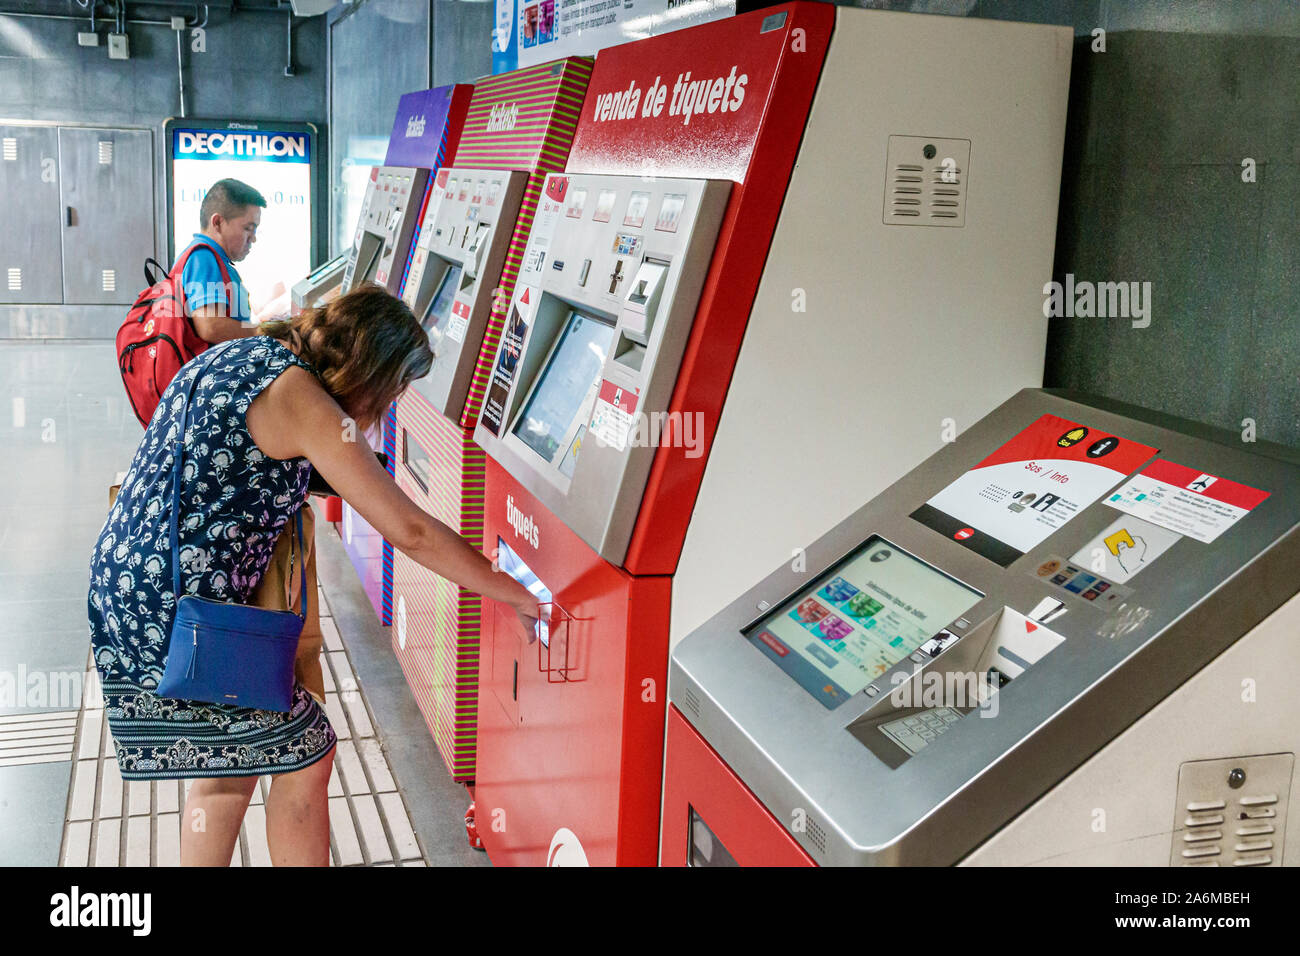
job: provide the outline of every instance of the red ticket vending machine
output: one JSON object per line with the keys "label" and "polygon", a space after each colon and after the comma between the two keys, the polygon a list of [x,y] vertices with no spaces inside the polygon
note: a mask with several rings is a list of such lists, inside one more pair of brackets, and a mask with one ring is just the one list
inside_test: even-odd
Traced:
{"label": "red ticket vending machine", "polygon": [[[377,281],[395,295],[402,294],[428,199],[431,175],[458,146],[473,88],[470,84],[455,84],[404,94],[399,101],[384,166],[373,169],[340,290],[345,292],[365,281]],[[391,564],[391,546],[345,501],[337,511],[326,513],[334,521],[348,555],[382,624],[390,625],[392,601],[391,575],[385,572]],[[394,455],[394,408],[390,408],[384,424],[367,437],[373,447],[388,454],[390,474]]]}
{"label": "red ticket vending machine", "polygon": [[[422,507],[478,545],[482,541],[484,453],[472,439],[485,391],[485,384],[545,175],[564,166],[592,65],[591,58],[573,57],[483,79],[475,87],[461,140],[449,164],[438,171],[436,181],[441,193],[430,199],[425,212],[426,233],[417,244],[405,297],[429,332],[437,357],[429,377],[414,384],[396,405],[393,453],[398,485]],[[436,576],[401,553],[392,554],[393,649],[444,761],[456,781],[474,780],[479,658],[480,597]]]}
{"label": "red ticket vending machine", "polygon": [[[1050,275],[1071,48],[1069,29],[793,3],[601,51],[564,176],[551,178],[528,246],[475,438],[488,450],[483,544],[558,607],[549,631],[530,640],[499,607],[485,607],[476,797],[485,845],[497,863],[653,864],[657,857],[668,655],[671,645],[773,567],[788,561],[865,494],[884,488],[1019,386],[1041,382],[1046,331],[1040,292]],[[710,225],[708,199],[720,179],[732,184],[716,230]],[[712,236],[711,251],[700,241],[673,244],[670,238],[691,230]]]}

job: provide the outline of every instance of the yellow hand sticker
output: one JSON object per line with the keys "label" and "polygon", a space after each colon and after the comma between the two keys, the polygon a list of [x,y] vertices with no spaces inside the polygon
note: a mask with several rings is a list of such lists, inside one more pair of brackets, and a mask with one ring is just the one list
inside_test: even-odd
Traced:
{"label": "yellow hand sticker", "polygon": [[1135,543],[1130,533],[1125,529],[1121,528],[1103,540],[1112,555],[1119,557],[1119,548],[1121,544],[1125,545],[1130,548],[1135,548]]}

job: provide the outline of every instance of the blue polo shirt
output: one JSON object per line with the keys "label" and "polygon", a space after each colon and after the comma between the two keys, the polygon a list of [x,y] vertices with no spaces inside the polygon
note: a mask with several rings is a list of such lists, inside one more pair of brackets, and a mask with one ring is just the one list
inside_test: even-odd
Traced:
{"label": "blue polo shirt", "polygon": [[231,317],[240,321],[250,321],[252,316],[247,292],[238,273],[230,259],[217,241],[198,232],[194,237],[187,249],[198,243],[206,243],[207,247],[196,252],[187,261],[181,276],[188,308],[191,313],[204,306],[214,304],[225,306],[229,300],[216,259],[210,250],[214,250],[222,259],[228,273],[233,290],[235,306],[230,310]]}

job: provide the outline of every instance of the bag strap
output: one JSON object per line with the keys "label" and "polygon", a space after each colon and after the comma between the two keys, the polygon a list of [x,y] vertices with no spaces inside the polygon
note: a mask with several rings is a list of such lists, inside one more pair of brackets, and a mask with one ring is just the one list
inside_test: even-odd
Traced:
{"label": "bag strap", "polygon": [[[144,272],[147,288],[151,288],[159,283],[160,277],[168,275],[168,271],[155,259],[151,257],[145,259],[144,268]],[[151,265],[155,271],[151,272]]]}
{"label": "bag strap", "polygon": [[[300,616],[305,622],[308,604],[308,596],[306,574],[306,556],[303,530],[302,509],[308,506],[305,500],[295,514],[296,522],[296,537],[301,579],[300,592]],[[292,576],[293,571],[294,553],[291,541],[290,564],[289,575]]]}
{"label": "bag strap", "polygon": [[197,241],[185,250],[180,259],[173,265],[172,272],[176,278],[176,285],[180,292],[180,299],[183,313],[187,321],[192,322],[189,311],[183,280],[183,271],[191,255],[201,247],[210,251],[216,260],[226,291],[226,314],[228,318],[234,318],[232,313],[234,293],[234,288],[222,256],[212,244],[204,241]]}
{"label": "bag strap", "polygon": [[[206,356],[188,386],[179,434],[173,446],[174,463],[173,468],[173,494],[169,530],[173,572],[173,592],[178,603],[182,597],[179,549],[179,516],[182,504],[181,489],[185,440],[193,394],[199,380],[207,371],[220,349],[208,349]],[[305,556],[299,559],[301,586],[301,610],[298,616],[306,621],[308,602]],[[296,514],[296,535],[300,555],[305,555],[301,506]]]}

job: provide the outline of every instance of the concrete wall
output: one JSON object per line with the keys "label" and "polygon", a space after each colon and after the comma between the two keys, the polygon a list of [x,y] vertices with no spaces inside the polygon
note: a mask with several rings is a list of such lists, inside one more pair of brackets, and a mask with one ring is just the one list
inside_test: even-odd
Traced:
{"label": "concrete wall", "polygon": [[[1300,324],[1294,318],[1300,299],[1300,4],[1289,0],[902,0],[850,4],[863,7],[1073,25],[1076,38],[1055,263],[1055,280],[1151,282],[1150,325],[1134,329],[1131,318],[1054,318],[1050,324],[1046,369],[1047,385],[1084,390],[1238,431],[1251,419],[1258,438],[1300,447]],[[1255,182],[1242,182],[1244,159],[1255,160]],[[1105,51],[1095,50],[1097,29],[1105,30]]]}

